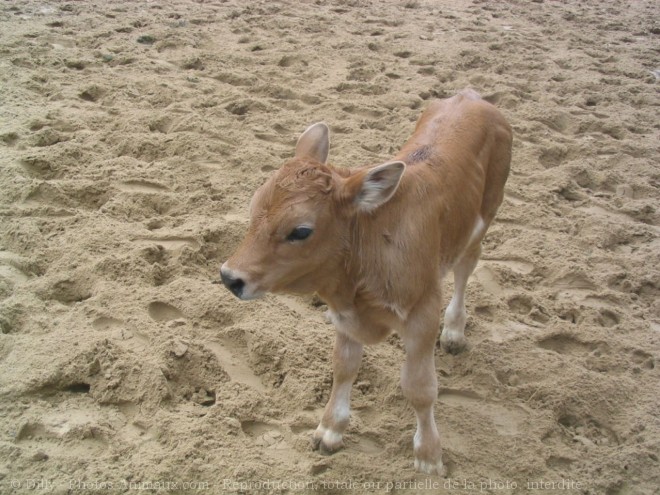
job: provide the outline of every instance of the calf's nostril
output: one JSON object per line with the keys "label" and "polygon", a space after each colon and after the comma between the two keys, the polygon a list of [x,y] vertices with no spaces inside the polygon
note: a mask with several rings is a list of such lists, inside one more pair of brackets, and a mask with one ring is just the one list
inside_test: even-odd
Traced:
{"label": "calf's nostril", "polygon": [[236,279],[227,287],[238,297],[240,297],[242,293],[245,284],[243,280],[239,278],[240,279]]}
{"label": "calf's nostril", "polygon": [[238,297],[241,297],[242,292],[245,285],[245,282],[240,278],[236,278],[222,271],[221,272],[221,279],[223,283],[232,293]]}

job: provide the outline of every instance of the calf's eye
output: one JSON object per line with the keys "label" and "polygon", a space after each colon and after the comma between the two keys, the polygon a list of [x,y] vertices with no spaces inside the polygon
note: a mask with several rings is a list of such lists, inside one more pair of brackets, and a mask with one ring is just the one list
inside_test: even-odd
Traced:
{"label": "calf's eye", "polygon": [[292,230],[286,238],[287,241],[299,241],[307,239],[313,232],[312,228],[308,227],[300,226],[302,227],[297,227]]}

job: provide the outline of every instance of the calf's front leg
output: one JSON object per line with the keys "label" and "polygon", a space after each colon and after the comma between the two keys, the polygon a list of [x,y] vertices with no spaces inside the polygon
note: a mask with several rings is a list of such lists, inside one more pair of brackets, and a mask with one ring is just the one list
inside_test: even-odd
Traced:
{"label": "calf's front leg", "polygon": [[322,419],[313,436],[313,449],[319,449],[322,453],[329,454],[335,452],[343,446],[342,437],[345,430],[348,425],[350,416],[350,396],[353,383],[357,376],[363,352],[363,345],[351,339],[342,332],[337,331],[333,356],[333,383],[330,398],[325,408]]}
{"label": "calf's front leg", "polygon": [[415,411],[417,420],[417,429],[413,440],[415,469],[428,474],[444,475],[445,471],[442,462],[442,452],[440,438],[434,416],[434,405],[437,395],[437,382],[434,358],[434,351],[439,325],[439,313],[440,295],[436,297],[430,297],[428,301],[413,312],[406,323],[405,331],[401,335],[405,347],[406,357],[401,374],[401,385],[404,396],[408,399]]}

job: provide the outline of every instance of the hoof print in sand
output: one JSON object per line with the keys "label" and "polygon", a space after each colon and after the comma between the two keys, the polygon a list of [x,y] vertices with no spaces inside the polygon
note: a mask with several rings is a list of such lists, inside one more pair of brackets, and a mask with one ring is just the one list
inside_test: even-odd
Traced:
{"label": "hoof print in sand", "polygon": [[168,322],[185,318],[184,314],[176,307],[164,302],[156,301],[149,304],[148,309],[149,316],[156,322]]}
{"label": "hoof print in sand", "polygon": [[355,434],[345,439],[345,446],[347,451],[353,451],[372,456],[376,456],[384,451],[382,440],[378,435],[362,434]]}
{"label": "hoof print in sand", "polygon": [[135,239],[135,242],[142,244],[153,244],[162,246],[164,249],[172,251],[180,251],[185,248],[189,248],[195,250],[199,249],[200,245],[198,241],[191,237],[181,237],[174,236],[170,237],[144,237]]}
{"label": "hoof print in sand", "polygon": [[[640,350],[636,350],[632,352],[631,358],[632,362],[641,368],[647,370],[653,370],[655,367],[655,358],[650,354],[644,351]],[[635,371],[635,369],[632,370]]]}
{"label": "hoof print in sand", "polygon": [[582,417],[571,413],[564,413],[558,418],[557,422],[561,428],[564,435],[564,441],[570,444],[578,443],[585,447],[617,445],[620,443],[618,436],[615,431],[589,416]]}
{"label": "hoof print in sand", "polygon": [[[22,284],[28,281],[30,277],[27,273],[18,267],[11,263],[11,257],[6,261],[10,262],[7,264],[0,264],[0,280],[4,279],[8,281],[13,285],[17,285]],[[0,263],[4,262],[3,261],[3,254],[7,252],[3,251],[0,251]]]}
{"label": "hoof print in sand", "polygon": [[241,430],[258,445],[264,447],[270,447],[282,442],[284,437],[279,427],[274,425],[258,421],[245,421],[241,422]]}
{"label": "hoof print in sand", "polygon": [[260,378],[249,366],[245,358],[248,354],[247,348],[242,345],[227,341],[220,342],[216,341],[207,341],[204,345],[215,355],[220,365],[230,377],[231,381],[245,385],[258,392],[264,393],[268,390],[263,384]]}
{"label": "hoof print in sand", "polygon": [[167,187],[157,183],[144,180],[130,180],[119,183],[116,187],[123,192],[132,193],[153,194],[166,192],[168,189]]}
{"label": "hoof print in sand", "polygon": [[240,423],[241,430],[252,446],[260,449],[274,459],[278,461],[286,460],[295,464],[306,463],[309,461],[309,455],[301,453],[296,441],[286,429],[274,424],[255,420],[245,420]]}
{"label": "hoof print in sand", "polygon": [[100,331],[108,331],[113,330],[122,326],[124,324],[121,320],[111,317],[102,316],[97,318],[92,322],[92,326],[95,330]]}
{"label": "hoof print in sand", "polygon": [[655,360],[652,355],[644,351],[638,350],[621,349],[615,350],[607,342],[584,342],[569,334],[557,334],[546,337],[538,342],[539,347],[554,352],[567,358],[569,363],[575,363],[592,371],[603,373],[612,373],[616,374],[626,372],[638,373],[644,370],[651,370],[655,368]]}
{"label": "hoof print in sand", "polygon": [[449,389],[441,389],[438,397],[439,403],[449,406],[469,415],[477,420],[476,425],[482,423],[484,417],[500,436],[512,436],[517,435],[527,419],[529,415],[526,409],[514,403],[502,402],[496,402],[485,399],[475,392]]}
{"label": "hoof print in sand", "polygon": [[619,324],[620,320],[619,316],[616,312],[609,310],[605,309],[601,309],[597,318],[597,322],[600,326],[610,328],[608,327],[613,327]]}
{"label": "hoof print in sand", "polygon": [[541,348],[552,351],[562,355],[566,355],[576,357],[584,356],[597,349],[602,350],[608,346],[603,343],[586,343],[579,340],[573,336],[568,334],[558,334],[556,335],[552,335],[541,340],[538,344]]}
{"label": "hoof print in sand", "polygon": [[48,286],[43,292],[44,297],[48,299],[54,300],[66,305],[70,305],[84,301],[92,297],[92,292],[91,285],[89,280],[84,280],[84,276],[75,276],[72,278],[68,278],[56,281]]}
{"label": "hoof print in sand", "polygon": [[98,412],[92,409],[78,408],[75,413],[54,411],[44,415],[38,420],[24,423],[19,430],[15,439],[17,445],[29,452],[33,453],[33,460],[45,460],[49,458],[63,458],[72,455],[100,455],[107,450],[108,445]]}

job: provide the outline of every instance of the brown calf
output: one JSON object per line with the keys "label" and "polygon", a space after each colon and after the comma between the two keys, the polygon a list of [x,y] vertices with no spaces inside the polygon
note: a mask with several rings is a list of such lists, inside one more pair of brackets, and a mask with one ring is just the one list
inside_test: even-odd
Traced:
{"label": "brown calf", "polygon": [[415,132],[390,163],[349,169],[326,165],[329,146],[328,128],[323,122],[309,127],[298,140],[294,158],[287,162],[256,191],[250,205],[250,226],[245,238],[233,256],[221,268],[222,281],[240,299],[258,298],[267,292],[317,293],[328,304],[330,317],[336,328],[333,384],[330,398],[312,442],[324,452],[333,452],[342,447],[342,436],[349,422],[350,392],[359,367],[364,345],[379,343],[395,330],[403,341],[407,355],[401,373],[401,389],[416,411],[417,429],[414,439],[415,468],[423,472],[442,474],[441,444],[432,409],[438,392],[433,354],[441,317],[441,280],[449,270],[454,270],[455,290],[445,314],[441,342],[448,352],[459,352],[465,345],[464,331],[466,316],[464,299],[466,283],[479,258],[481,242],[501,202],[510,164],[512,132],[501,113],[472,90],[465,90],[450,99],[433,101],[418,121]]}

